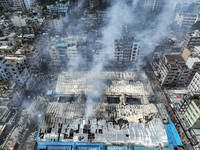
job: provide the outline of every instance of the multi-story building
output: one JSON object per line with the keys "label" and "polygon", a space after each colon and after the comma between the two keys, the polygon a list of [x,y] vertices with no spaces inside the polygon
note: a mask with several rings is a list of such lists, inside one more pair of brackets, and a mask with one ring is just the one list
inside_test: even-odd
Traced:
{"label": "multi-story building", "polygon": [[18,36],[18,37],[22,44],[26,43],[27,44],[32,44],[34,42],[35,38],[35,34],[25,34]]}
{"label": "multi-story building", "polygon": [[124,62],[129,62],[133,63],[136,62],[138,57],[140,46],[138,41],[133,38],[135,37],[124,36],[123,38],[119,40],[115,40],[114,43],[114,47],[115,51],[114,56],[114,61],[121,63]]}
{"label": "multi-story building", "polygon": [[87,50],[86,46],[87,38],[85,37],[74,36],[76,35],[72,36],[69,36],[66,38],[61,39],[63,40],[58,40],[52,39],[53,43],[56,43],[50,46],[49,54],[53,64],[55,65],[59,65],[63,64],[64,65],[69,61],[79,57],[80,55],[82,58],[83,59],[87,59]]}
{"label": "multi-story building", "polygon": [[11,18],[11,22],[12,22],[14,27],[23,27],[27,25],[26,23],[27,17],[26,15],[16,14],[14,14]]}
{"label": "multi-story building", "polygon": [[106,21],[108,20],[107,16],[107,12],[103,11],[98,11],[96,12],[97,20],[98,25],[102,25],[101,24],[105,25]]}
{"label": "multi-story building", "polygon": [[188,87],[189,94],[192,96],[200,96],[200,72],[196,72],[196,73],[193,78],[191,82]]}
{"label": "multi-story building", "polygon": [[12,8],[16,10],[28,11],[31,10],[32,3],[33,4],[37,1],[35,0],[0,0],[0,3],[2,7],[7,8]]}
{"label": "multi-story building", "polygon": [[146,12],[150,13],[149,12],[154,14],[158,14],[160,12],[164,5],[164,1],[166,0],[145,0],[144,6],[146,11]]}
{"label": "multi-story building", "polygon": [[22,55],[26,56],[26,62],[30,71],[34,73],[38,72],[40,63],[40,59],[39,54],[35,47],[31,45],[24,44],[23,47],[18,51],[20,51]]}
{"label": "multi-story building", "polygon": [[2,37],[0,37],[0,54],[13,54],[16,50],[16,49],[19,45],[20,43],[18,38],[16,34],[15,33],[11,33],[10,35]]}
{"label": "multi-story building", "polygon": [[187,79],[189,75],[189,70],[185,64],[184,59],[179,55],[166,55],[163,57],[165,58],[158,61],[154,61],[152,65],[153,68],[156,76],[158,77],[158,79],[162,86],[168,87],[181,86],[186,86],[187,82]]}
{"label": "multi-story building", "polygon": [[50,14],[53,15],[65,15],[67,13],[69,5],[69,1],[66,3],[65,4],[56,2],[56,4],[55,5],[51,5],[49,9],[50,9]]}
{"label": "multi-story building", "polygon": [[10,8],[13,4],[13,0],[0,0],[0,5],[4,8]]}
{"label": "multi-story building", "polygon": [[185,13],[187,10],[189,3],[187,2],[178,2],[180,3],[176,3],[176,4],[174,12],[177,13]]}
{"label": "multi-story building", "polygon": [[[50,46],[49,52],[50,58],[51,60],[53,65],[55,66],[59,66],[61,64],[59,55],[58,51],[56,47],[56,45],[52,44]],[[53,39],[52,41],[54,41]]]}
{"label": "multi-story building", "polygon": [[[67,62],[67,50],[70,51],[70,49],[67,49],[67,44],[57,44],[56,47],[59,57],[61,65],[62,64],[66,64]],[[75,48],[76,50],[76,47]]]}
{"label": "multi-story building", "polygon": [[14,14],[11,18],[12,23],[14,27],[15,29],[16,27],[16,29],[21,31],[21,33],[26,34],[37,34],[44,24],[44,19],[39,17],[33,16],[35,17],[29,17],[26,15],[18,14]]}
{"label": "multi-story building", "polygon": [[200,46],[200,32],[197,30],[196,30],[192,32],[187,34],[184,45],[184,47],[191,48],[195,46]]}
{"label": "multi-story building", "polygon": [[96,7],[100,6],[101,2],[101,0],[89,0],[89,6],[91,10],[96,8]]}
{"label": "multi-story building", "polygon": [[1,16],[0,19],[0,36],[6,36],[13,32],[14,32],[12,22],[11,23],[10,18],[6,18],[5,16]]}
{"label": "multi-story building", "polygon": [[200,129],[200,100],[198,99],[194,99],[196,100],[191,100],[190,104],[189,105],[189,106],[184,114],[185,119],[189,128],[196,129]]}
{"label": "multi-story building", "polygon": [[56,32],[62,32],[63,27],[63,23],[62,19],[59,19],[59,17],[54,18],[50,15],[46,17],[47,26],[50,28],[54,29]]}
{"label": "multi-story building", "polygon": [[37,1],[35,0],[24,0],[24,3],[27,11],[32,9],[32,7],[31,9],[32,5]]}
{"label": "multi-story building", "polygon": [[3,16],[1,18],[0,16],[1,21],[0,19],[0,30],[3,30],[8,27],[12,25],[11,24],[10,20],[6,18]]}
{"label": "multi-story building", "polygon": [[187,86],[191,81],[197,71],[200,71],[200,57],[199,59],[200,53],[200,47],[196,47],[192,49],[190,49],[184,48],[182,55],[166,55],[165,54],[164,59],[156,60],[152,63],[152,66],[154,70],[155,75],[157,76],[162,86],[167,86],[165,87],[174,86]]}
{"label": "multi-story building", "polygon": [[9,102],[3,101],[0,100],[0,122],[1,124],[7,122],[5,121],[9,119],[8,118],[11,114],[11,104]]}
{"label": "multi-story building", "polygon": [[26,0],[15,0],[13,1],[14,3],[13,7],[17,10],[23,11],[27,11],[25,3]]}
{"label": "multi-story building", "polygon": [[184,96],[183,101],[181,103],[180,108],[177,112],[176,114],[180,121],[183,126],[183,127],[186,132],[186,133],[193,145],[198,145],[199,141],[199,135],[198,133],[200,129],[200,99],[192,99],[187,96]]}
{"label": "multi-story building", "polygon": [[199,13],[199,5],[200,3],[197,1],[181,1],[183,2],[178,2],[176,5],[175,9],[175,13],[182,13],[180,14],[189,13]]}
{"label": "multi-story building", "polygon": [[30,75],[26,67],[25,61],[25,57],[21,56],[22,57],[16,56],[18,57],[11,56],[13,57],[4,56],[2,58],[1,56],[0,65],[0,75],[3,80],[13,80],[17,82],[18,83],[25,84],[28,79],[30,76]]}
{"label": "multi-story building", "polygon": [[11,80],[9,81],[2,81],[0,84],[0,100],[6,101],[10,101],[12,97],[12,95],[14,92],[16,88],[16,82],[15,82]]}
{"label": "multi-story building", "polygon": [[187,11],[185,12],[190,13],[199,13],[200,7],[200,2],[196,1],[192,1],[194,2],[190,2],[187,8]]}
{"label": "multi-story building", "polygon": [[183,13],[185,14],[181,13],[177,13],[176,16],[175,20],[179,26],[180,29],[188,29],[199,20],[199,15],[194,13]]}
{"label": "multi-story building", "polygon": [[200,71],[200,47],[198,46],[193,47],[195,48],[189,48],[191,49],[184,48],[184,50],[182,54],[182,56],[187,66],[190,71],[188,78],[188,82],[190,82],[194,76],[196,72]]}
{"label": "multi-story building", "polygon": [[16,82],[12,80],[8,80],[10,81],[2,81],[0,84],[0,103],[1,101],[6,102],[12,102],[10,101],[20,102],[22,101],[23,90],[22,90],[18,87],[22,87],[18,84],[16,84]]}

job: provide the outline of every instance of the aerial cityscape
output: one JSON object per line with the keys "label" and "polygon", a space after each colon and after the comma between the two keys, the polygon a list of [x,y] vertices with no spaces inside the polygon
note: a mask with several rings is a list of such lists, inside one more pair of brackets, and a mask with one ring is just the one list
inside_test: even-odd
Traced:
{"label": "aerial cityscape", "polygon": [[0,0],[0,126],[0,150],[200,150],[200,0]]}

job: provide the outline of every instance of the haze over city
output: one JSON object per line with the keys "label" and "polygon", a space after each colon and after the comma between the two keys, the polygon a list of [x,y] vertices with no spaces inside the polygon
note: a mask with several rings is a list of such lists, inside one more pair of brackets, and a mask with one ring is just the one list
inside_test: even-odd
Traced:
{"label": "haze over city", "polygon": [[59,0],[0,0],[0,92],[0,149],[5,150],[58,150],[70,150],[74,149],[81,150],[152,150],[159,149],[198,150],[200,145],[200,31],[200,0],[194,0]]}

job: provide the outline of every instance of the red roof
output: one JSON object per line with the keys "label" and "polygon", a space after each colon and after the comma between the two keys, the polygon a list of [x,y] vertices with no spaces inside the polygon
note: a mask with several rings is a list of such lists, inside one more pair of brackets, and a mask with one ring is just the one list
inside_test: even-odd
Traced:
{"label": "red roof", "polygon": [[169,65],[173,68],[177,68],[179,66],[176,64],[171,64]]}
{"label": "red roof", "polygon": [[184,64],[184,59],[179,55],[165,55],[166,58],[169,63],[172,62],[183,62]]}
{"label": "red roof", "polygon": [[15,147],[16,143],[15,141],[11,146],[11,147]]}

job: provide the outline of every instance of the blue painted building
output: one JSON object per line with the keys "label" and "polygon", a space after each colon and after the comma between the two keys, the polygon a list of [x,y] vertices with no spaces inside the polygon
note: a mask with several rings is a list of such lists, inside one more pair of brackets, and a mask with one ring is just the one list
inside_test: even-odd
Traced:
{"label": "blue painted building", "polygon": [[49,9],[50,9],[50,13],[53,15],[62,14],[66,14],[68,10],[69,4],[69,0],[68,2],[64,4],[62,3],[57,3],[57,1],[55,5],[51,5]]}

